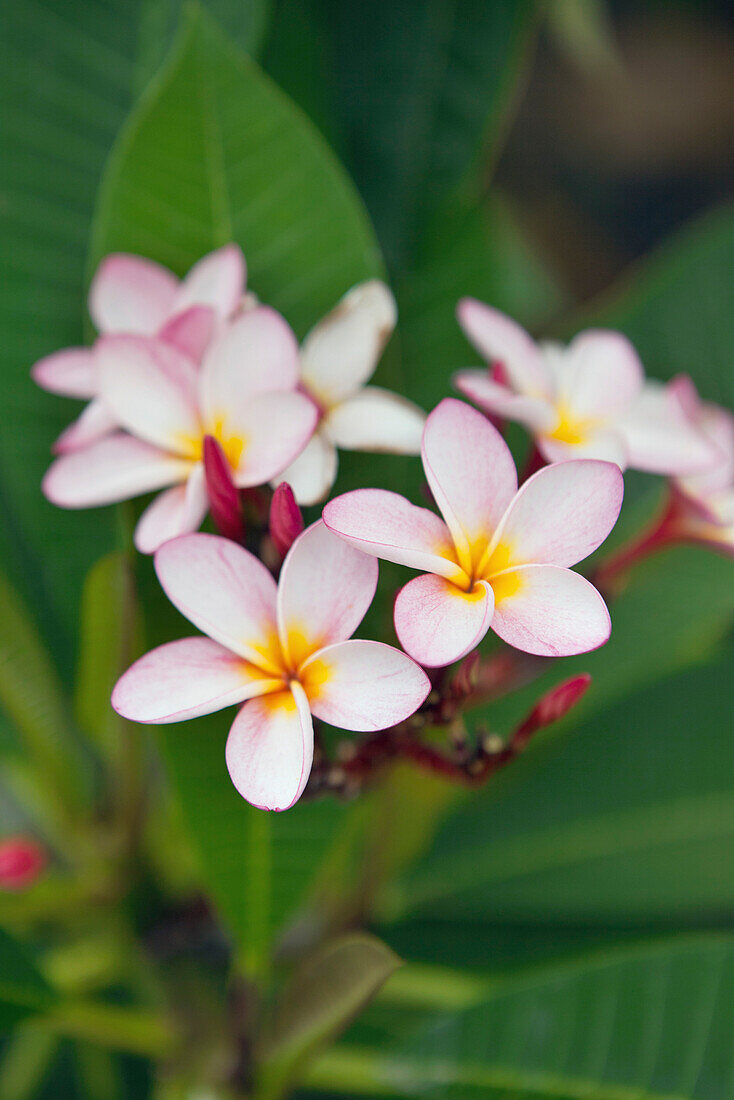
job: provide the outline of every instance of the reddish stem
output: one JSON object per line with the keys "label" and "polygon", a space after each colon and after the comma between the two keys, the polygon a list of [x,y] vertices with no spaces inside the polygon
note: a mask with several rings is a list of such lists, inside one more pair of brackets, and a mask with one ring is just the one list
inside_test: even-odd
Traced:
{"label": "reddish stem", "polygon": [[642,561],[665,547],[685,541],[685,535],[680,523],[679,507],[673,494],[670,494],[663,511],[650,527],[600,564],[592,578],[595,584],[603,590],[618,587],[620,582],[631,569]]}
{"label": "reddish stem", "polygon": [[225,537],[241,543],[245,541],[245,529],[239,492],[233,481],[231,469],[220,444],[214,437],[208,435],[204,437],[203,457],[207,489],[212,519],[219,532]]}

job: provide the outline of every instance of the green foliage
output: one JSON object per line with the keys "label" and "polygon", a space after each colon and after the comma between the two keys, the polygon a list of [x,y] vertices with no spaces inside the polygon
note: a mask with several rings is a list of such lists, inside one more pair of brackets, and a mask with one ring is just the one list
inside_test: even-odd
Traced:
{"label": "green foliage", "polygon": [[497,148],[517,89],[522,62],[532,28],[535,5],[529,0],[499,0],[491,4],[470,0],[459,8],[453,0],[436,0],[409,8],[380,0],[370,5],[325,1],[315,8],[323,14],[326,34],[332,33],[336,108],[345,138],[345,154],[376,223],[381,242],[393,266],[406,263],[428,218],[442,200],[463,184],[475,193],[482,185],[482,175]]}
{"label": "green foliage", "polygon": [[407,880],[402,895],[394,898],[396,910],[441,916],[533,923],[617,925],[663,922],[704,922],[729,909],[734,902],[731,849],[734,838],[734,755],[730,735],[731,695],[732,654],[724,661],[659,684],[605,710],[564,737],[536,748],[453,815],[438,835],[433,850]]}
{"label": "green foliage", "polygon": [[191,8],[168,61],[129,120],[113,152],[103,181],[93,234],[92,261],[110,251],[122,249],[148,255],[183,273],[201,254],[232,239],[241,244],[247,257],[249,286],[286,316],[300,334],[317,321],[354,282],[381,271],[379,253],[359,199],[330,151],[306,117],[276,89],[248,58],[227,41],[200,9]]}
{"label": "green foliage", "polygon": [[728,934],[685,937],[601,953],[550,968],[526,972],[490,986],[485,999],[463,1011],[439,1013],[406,1029],[399,1020],[375,1048],[343,1046],[317,1063],[309,1079],[314,1086],[329,1089],[350,1081],[350,1096],[430,1096],[440,1100],[471,1100],[488,1097],[548,1097],[615,1100],[661,1096],[695,1097],[704,1100],[725,1100],[731,1089],[731,1022],[734,973],[734,942]]}
{"label": "green foliage", "polygon": [[313,956],[294,977],[282,995],[265,1043],[258,1095],[264,1099],[282,1096],[320,1049],[335,1039],[360,1010],[370,1001],[400,964],[398,957],[375,937],[365,934],[351,934],[329,943]]}
{"label": "green foliage", "polygon": [[56,998],[52,990],[36,967],[30,955],[21,944],[0,928],[0,1033],[6,1032],[16,1023],[25,1018],[52,1008],[56,1002]]}

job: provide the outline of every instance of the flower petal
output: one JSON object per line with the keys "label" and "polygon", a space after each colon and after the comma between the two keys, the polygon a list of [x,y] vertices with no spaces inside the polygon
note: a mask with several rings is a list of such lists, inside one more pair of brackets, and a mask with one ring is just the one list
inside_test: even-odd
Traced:
{"label": "flower petal", "polygon": [[212,307],[220,318],[228,318],[239,304],[244,292],[246,275],[245,261],[241,250],[236,244],[229,244],[206,255],[195,264],[181,282],[172,308],[177,313],[191,306],[200,305]]}
{"label": "flower petal", "polygon": [[501,566],[531,564],[573,565],[587,557],[604,541],[615,524],[621,508],[624,490],[624,477],[616,464],[583,459],[545,466],[525,482],[510,505],[500,525],[490,554],[499,552],[504,560]]}
{"label": "flower petal", "polygon": [[495,595],[495,609],[492,628],[505,642],[526,652],[543,656],[564,656],[590,651],[607,641],[611,628],[609,613],[601,596],[591,583],[581,575],[570,570],[552,565],[527,565],[493,576],[492,583]]}
{"label": "flower petal", "polygon": [[634,468],[663,475],[684,475],[704,470],[717,460],[717,452],[700,429],[688,420],[674,391],[658,383],[648,381],[628,411],[617,424],[624,438],[629,452],[629,464]]}
{"label": "flower petal", "polygon": [[96,341],[95,356],[99,371],[101,396],[119,423],[133,434],[174,453],[193,457],[201,437],[201,430],[196,401],[196,366],[176,348],[157,339],[134,336],[109,336]]}
{"label": "flower petal", "polygon": [[422,458],[428,484],[450,530],[462,563],[471,556],[474,545],[481,539],[489,541],[517,489],[517,475],[511,453],[499,432],[479,412],[462,402],[449,398],[443,400],[428,417],[423,435]]}
{"label": "flower petal", "polygon": [[627,338],[618,332],[603,330],[588,330],[577,335],[563,353],[562,384],[557,397],[581,419],[598,417],[607,420],[620,414],[631,404],[643,385],[644,371],[636,350]]}
{"label": "flower petal", "polygon": [[303,450],[311,437],[318,419],[318,411],[310,399],[299,392],[275,392],[260,394],[250,399],[246,407],[240,410],[237,421],[227,420],[224,431],[225,437],[229,431],[244,444],[238,465],[234,472],[235,483],[240,487],[254,486],[266,483],[282,473]]}
{"label": "flower petal", "polygon": [[90,287],[89,298],[89,311],[93,322],[99,333],[127,333],[153,335],[163,323],[171,311],[178,287],[178,280],[168,269],[150,260],[130,254],[116,253],[108,256],[99,264]]}
{"label": "flower petal", "polygon": [[193,637],[177,640],[160,646],[140,658],[118,681],[112,695],[112,706],[123,718],[144,723],[163,723],[176,722],[213,712],[277,688],[278,682],[264,677],[261,671],[209,638]]}
{"label": "flower petal", "polygon": [[240,711],[232,725],[226,746],[226,761],[231,779],[239,793],[250,803],[260,809],[280,811],[290,808],[298,799],[306,786],[313,762],[313,725],[305,694],[298,682],[292,682],[291,689],[250,701]]}
{"label": "flower petal", "polygon": [[573,459],[596,459],[615,463],[623,471],[629,464],[627,444],[621,431],[614,428],[601,428],[589,433],[581,443],[570,443],[547,436],[540,435],[536,437],[537,446],[546,461],[553,463],[567,461]]}
{"label": "flower petal", "polygon": [[152,554],[165,542],[180,535],[196,531],[201,524],[208,511],[208,501],[203,466],[199,463],[194,466],[185,484],[178,485],[161,493],[142,513],[135,529],[134,540],[136,548],[143,554]]}
{"label": "flower petal", "polygon": [[201,407],[208,424],[212,425],[221,420],[237,424],[255,394],[294,389],[299,379],[299,356],[296,338],[284,318],[274,310],[264,306],[258,306],[249,310],[229,324],[223,326],[208,349],[202,365],[200,384]]}
{"label": "flower petal", "polygon": [[317,521],[297,538],[286,557],[281,570],[277,598],[277,623],[282,647],[294,669],[317,649],[349,638],[362,620],[374,597],[378,576],[378,565],[375,559],[362,553],[334,535],[322,521]]}
{"label": "flower petal", "polygon": [[108,435],[119,427],[117,420],[101,399],[95,398],[90,401],[79,416],[62,432],[55,442],[53,448],[54,453],[59,454],[68,453],[90,445]]}
{"label": "flower petal", "polygon": [[486,412],[524,424],[532,431],[541,431],[553,427],[555,415],[549,403],[545,399],[515,393],[507,387],[498,383],[490,378],[487,370],[462,370],[453,375],[453,385],[462,393]]}
{"label": "flower petal", "polygon": [[275,484],[285,481],[290,485],[299,504],[304,505],[313,505],[325,499],[336,479],[338,463],[338,455],[336,449],[324,431],[318,427],[302,452],[275,480]]}
{"label": "flower petal", "polygon": [[523,328],[501,312],[473,298],[464,298],[458,303],[457,316],[460,324],[471,343],[490,364],[501,362],[513,387],[518,393],[533,397],[546,398],[551,396],[551,380],[540,349]]}
{"label": "flower petal", "polygon": [[343,402],[334,406],[325,418],[326,429],[336,445],[344,449],[412,455],[420,453],[422,435],[426,417],[422,410],[403,397],[381,388],[372,386],[363,389]]}
{"label": "flower petal", "polygon": [[97,373],[91,348],[75,347],[65,349],[47,356],[37,361],[31,369],[31,375],[36,384],[47,391],[64,396],[86,399],[93,398],[97,392]]}
{"label": "flower petal", "polygon": [[212,307],[197,305],[175,314],[163,325],[158,334],[159,339],[175,347],[194,363],[200,363],[215,330],[216,314]]}
{"label": "flower petal", "polygon": [[458,568],[449,531],[441,519],[428,509],[416,507],[405,498],[394,492],[376,489],[359,489],[344,494],[327,503],[323,511],[324,522],[329,529],[358,549],[385,560],[448,577],[456,575]]}
{"label": "flower petal", "polygon": [[470,593],[441,577],[426,575],[413,579],[397,595],[394,611],[395,628],[400,643],[409,655],[425,667],[439,667],[453,663],[474,649],[485,635],[492,621],[494,606],[493,591],[485,581],[476,582]]}
{"label": "flower petal", "polygon": [[52,463],[43,480],[43,492],[52,503],[66,508],[84,508],[107,504],[135,497],[147,492],[157,490],[186,479],[190,469],[190,463],[177,459],[149,444],[123,433],[114,433],[87,447],[59,457]]}
{"label": "flower petal", "polygon": [[282,676],[283,668],[278,645],[275,619],[276,584],[266,567],[243,547],[219,536],[196,533],[182,536],[165,543],[155,554],[155,567],[160,583],[171,601],[186,618],[210,637],[274,676]]}
{"label": "flower petal", "polygon": [[394,298],[388,287],[379,280],[371,280],[354,286],[327,315],[307,335],[302,348],[302,378],[308,388],[324,406],[328,407],[355,393],[364,382],[371,377],[385,345],[395,326],[397,314]]}
{"label": "flower petal", "polygon": [[385,729],[409,717],[422,705],[430,690],[430,681],[421,668],[409,657],[394,647],[378,642],[352,639],[318,650],[300,669],[299,678],[308,698],[311,711],[315,716],[341,729],[363,732]]}

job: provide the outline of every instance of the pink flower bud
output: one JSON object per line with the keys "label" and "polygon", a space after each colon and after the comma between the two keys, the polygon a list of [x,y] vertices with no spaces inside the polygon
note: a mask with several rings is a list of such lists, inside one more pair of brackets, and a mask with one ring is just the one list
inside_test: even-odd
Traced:
{"label": "pink flower bud", "polygon": [[221,535],[238,542],[243,542],[245,533],[239,492],[234,483],[230,467],[219,442],[213,436],[205,435],[203,446],[203,457],[207,488],[212,518]]}
{"label": "pink flower bud", "polygon": [[288,483],[282,482],[277,487],[274,492],[271,504],[269,522],[270,533],[277,550],[284,557],[297,537],[304,529],[304,521],[292,490]]}
{"label": "pink flower bud", "polygon": [[0,840],[0,890],[13,891],[22,890],[32,885],[46,865],[46,853],[32,838],[20,836]]}
{"label": "pink flower bud", "polygon": [[513,745],[516,750],[522,748],[534,733],[540,729],[558,721],[579,701],[591,683],[591,676],[587,674],[580,674],[570,678],[548,691],[536,704],[515,732],[512,738]]}

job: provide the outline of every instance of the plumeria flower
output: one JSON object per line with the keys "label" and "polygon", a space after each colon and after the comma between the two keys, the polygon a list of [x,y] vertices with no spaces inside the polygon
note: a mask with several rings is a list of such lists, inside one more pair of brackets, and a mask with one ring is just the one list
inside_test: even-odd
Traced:
{"label": "plumeria flower", "polygon": [[477,646],[490,627],[508,644],[536,655],[559,656],[591,650],[606,641],[610,632],[609,614],[600,594],[584,577],[568,569],[601,545],[617,519],[623,495],[623,477],[616,464],[588,458],[546,466],[519,487],[512,455],[500,434],[481,413],[454,399],[446,399],[428,417],[423,435],[422,458],[426,479],[444,519],[392,492],[373,489],[357,490],[338,497],[325,506],[323,517],[328,527],[355,547],[382,558],[422,570],[426,574],[410,581],[397,595],[394,612],[396,633],[405,650],[424,666],[443,666],[459,659]]}
{"label": "plumeria flower", "polygon": [[383,643],[350,639],[373,599],[377,581],[377,562],[334,537],[319,521],[298,537],[285,559],[278,586],[264,565],[247,550],[218,536],[194,534],[171,541],[159,550],[154,561],[161,584],[174,605],[207,636],[177,640],[151,651],[126,672],[113,690],[112,705],[124,718],[147,723],[177,722],[241,703],[227,739],[226,761],[233,783],[242,796],[260,809],[285,810],[296,802],[306,785],[313,760],[313,716],[343,729],[368,732],[386,728],[409,717],[424,701],[431,686],[424,672],[407,655]]}
{"label": "plumeria flower", "polygon": [[466,298],[458,304],[458,319],[468,338],[492,366],[501,364],[505,385],[483,370],[460,370],[454,377],[455,386],[487,413],[521,422],[532,434],[544,460],[551,462],[569,458],[590,457],[613,461],[623,469],[627,467],[665,475],[686,474],[709,465],[713,451],[703,434],[685,417],[670,387],[646,379],[636,350],[621,333],[592,329],[581,333],[566,347],[552,343],[536,344],[520,326],[500,312],[476,300]]}
{"label": "plumeria flower", "polygon": [[425,416],[421,410],[402,397],[379,387],[366,385],[395,326],[396,308],[392,294],[382,281],[372,280],[353,287],[329,314],[310,331],[302,346],[301,386],[318,405],[320,416],[318,428],[306,449],[280,477],[291,485],[299,504],[308,505],[325,499],[336,478],[338,462],[337,448],[362,451],[418,455]]}
{"label": "plumeria flower", "polygon": [[[239,306],[244,293],[246,273],[244,258],[238,245],[230,244],[205,256],[194,265],[184,279],[180,280],[168,269],[146,258],[122,253],[111,254],[100,263],[92,280],[88,303],[90,315],[99,335],[126,334],[154,336],[178,348],[195,361],[199,361],[218,321],[231,317]],[[56,453],[62,453],[82,447],[111,432],[118,426],[112,412],[101,399],[96,361],[92,347],[71,347],[38,360],[32,369],[32,377],[39,386],[58,395],[89,400],[81,415],[61,435],[55,445]]]}
{"label": "plumeria flower", "polygon": [[674,520],[678,527],[684,527],[688,536],[707,543],[724,552],[734,555],[734,416],[727,410],[712,404],[702,402],[691,379],[686,376],[679,376],[670,384],[685,414],[707,437],[717,452],[717,458],[706,471],[672,481]]}
{"label": "plumeria flower", "polygon": [[63,507],[82,508],[107,504],[165,488],[142,514],[134,535],[137,548],[150,554],[167,539],[197,529],[208,509],[203,457],[204,439],[208,435],[219,441],[237,487],[250,487],[268,482],[289,464],[308,442],[319,415],[311,399],[295,390],[299,373],[298,345],[286,321],[273,310],[262,306],[249,310],[220,330],[205,354],[201,369],[182,351],[156,337],[109,335],[97,341],[95,356],[102,399],[122,429],[86,447],[56,458],[42,484],[48,500]]}

